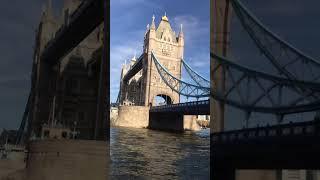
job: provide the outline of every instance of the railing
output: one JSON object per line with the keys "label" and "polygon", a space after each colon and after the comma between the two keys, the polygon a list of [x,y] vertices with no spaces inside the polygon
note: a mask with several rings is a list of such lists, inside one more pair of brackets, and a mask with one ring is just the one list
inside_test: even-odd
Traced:
{"label": "railing", "polygon": [[185,111],[200,111],[198,110],[205,111],[211,109],[209,108],[210,104],[209,100],[203,100],[201,101],[197,101],[182,103],[175,104],[171,104],[160,106],[154,106],[150,108],[150,112],[168,112]]}
{"label": "railing", "polygon": [[225,131],[226,132],[213,133],[211,137],[211,142],[214,143],[226,143],[244,141],[253,140],[257,140],[269,138],[289,137],[296,136],[303,136],[320,135],[319,130],[320,126],[320,122],[318,121],[310,121],[306,122],[303,122],[284,124],[279,125],[262,127],[242,129],[241,130]]}

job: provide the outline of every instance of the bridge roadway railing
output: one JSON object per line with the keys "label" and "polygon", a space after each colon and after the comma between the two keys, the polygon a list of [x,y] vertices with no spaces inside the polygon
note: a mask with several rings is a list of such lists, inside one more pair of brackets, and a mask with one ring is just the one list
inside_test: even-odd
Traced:
{"label": "bridge roadway railing", "polygon": [[320,121],[309,121],[307,122],[302,122],[285,124],[270,126],[263,127],[249,128],[238,130],[227,131],[215,133],[212,134],[211,139],[212,144],[230,144],[244,142],[250,142],[248,141],[254,142],[268,140],[278,139],[284,138],[305,137],[316,136],[320,135]]}
{"label": "bridge roadway railing", "polygon": [[212,164],[215,168],[244,169],[319,169],[319,164],[320,158],[319,154],[320,150],[320,143],[319,139],[320,135],[320,121],[310,121],[308,122],[291,123],[287,124],[238,130],[215,133],[211,134],[210,142],[211,150]]}
{"label": "bridge roadway railing", "polygon": [[196,101],[183,103],[174,104],[170,104],[161,106],[154,106],[150,108],[150,112],[153,113],[178,113],[186,115],[209,115],[210,113],[210,104],[209,100],[204,100],[200,101]]}

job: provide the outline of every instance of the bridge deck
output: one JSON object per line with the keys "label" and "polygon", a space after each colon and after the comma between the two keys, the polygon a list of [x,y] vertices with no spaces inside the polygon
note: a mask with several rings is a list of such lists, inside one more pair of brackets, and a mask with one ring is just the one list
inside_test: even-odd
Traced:
{"label": "bridge deck", "polygon": [[69,52],[76,46],[96,28],[99,24],[103,22],[104,16],[104,0],[88,0],[83,2],[73,14],[72,14],[68,24],[64,24],[55,34],[55,38],[48,42],[41,56],[41,59],[51,64],[55,64],[55,63]]}
{"label": "bridge deck", "polygon": [[175,104],[172,104],[160,106],[154,106],[150,108],[150,113],[176,113],[186,115],[209,115],[210,113],[210,104],[209,100],[206,100],[202,101],[198,101]]}
{"label": "bridge deck", "polygon": [[309,122],[293,123],[283,125],[245,129],[211,134],[211,155],[213,159],[212,165],[217,168],[221,167],[239,169],[316,169],[320,169],[320,143],[319,139],[320,135],[320,122],[316,121]]}
{"label": "bridge deck", "polygon": [[132,67],[126,74],[123,78],[122,80],[125,84],[127,82],[141,70],[143,66],[143,60],[144,54],[142,54],[138,59],[136,62]]}

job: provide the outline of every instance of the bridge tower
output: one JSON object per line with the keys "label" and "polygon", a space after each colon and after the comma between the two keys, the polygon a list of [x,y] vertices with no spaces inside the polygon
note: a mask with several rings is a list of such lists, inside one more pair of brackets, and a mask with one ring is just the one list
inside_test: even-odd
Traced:
{"label": "bridge tower", "polygon": [[[77,121],[77,128],[80,133],[79,139],[93,139],[99,132],[99,138],[104,138],[104,128],[102,120],[95,122],[97,101],[99,81],[99,71],[102,53],[103,26],[101,24],[93,31],[77,46],[55,64],[50,64],[40,58],[47,44],[50,40],[54,39],[60,28],[66,28],[69,23],[69,19],[71,15],[78,7],[82,1],[80,0],[64,0],[61,16],[55,17],[52,6],[51,0],[49,0],[43,11],[41,19],[36,34],[33,65],[32,76],[31,102],[29,113],[30,124],[28,124],[28,136],[34,136],[39,137],[41,134],[41,128],[43,124],[48,122],[50,115],[54,113],[56,121],[64,126],[73,127],[74,122]],[[54,104],[53,102],[54,97],[56,99]]]}
{"label": "bridge tower", "polygon": [[[229,44],[230,36],[230,27],[232,8],[230,0],[211,0],[210,10],[211,14],[210,32],[210,51],[222,56],[226,57],[228,53],[230,42]],[[211,113],[211,117],[212,123],[210,125],[211,129],[215,132],[219,132],[224,130],[224,119],[225,107],[224,103],[216,101],[211,97],[210,101]],[[216,88],[216,92],[225,92],[225,73],[223,69],[219,68],[218,76],[213,76],[214,69],[218,66],[217,63],[210,63],[210,69],[211,89]],[[212,86],[215,84],[217,86]]]}
{"label": "bridge tower", "polygon": [[179,94],[171,90],[162,80],[151,57],[151,53],[153,52],[160,62],[171,74],[180,79],[181,77],[181,59],[183,58],[184,48],[184,36],[181,25],[180,31],[178,37],[172,29],[168,18],[165,14],[162,18],[157,28],[155,22],[155,18],[153,15],[151,26],[148,25],[147,31],[144,38],[144,45],[143,50],[146,56],[144,57],[142,73],[142,105],[147,106],[155,104],[155,100],[157,96],[163,97],[166,101],[167,104],[178,103],[180,100]]}
{"label": "bridge tower", "polygon": [[41,124],[43,121],[43,119],[48,119],[49,109],[50,109],[48,101],[50,101],[52,92],[42,91],[44,89],[48,89],[51,79],[52,71],[50,67],[46,63],[41,61],[41,55],[46,45],[53,37],[55,33],[59,26],[59,22],[55,19],[51,0],[48,0],[47,4],[43,8],[41,17],[39,25],[36,34],[34,49],[32,74],[31,79],[32,83],[31,88],[31,102],[29,109],[29,117],[27,117],[33,121],[29,121],[28,126],[28,136],[32,134],[39,134],[41,130]]}

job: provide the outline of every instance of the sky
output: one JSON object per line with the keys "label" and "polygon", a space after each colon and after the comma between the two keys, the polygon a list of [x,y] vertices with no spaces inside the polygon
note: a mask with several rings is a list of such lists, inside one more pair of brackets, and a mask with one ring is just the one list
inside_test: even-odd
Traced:
{"label": "sky", "polygon": [[[34,0],[30,1],[12,0],[1,0],[0,5],[0,55],[0,116],[1,114],[0,122],[0,131],[1,133],[1,128],[14,129],[19,126],[28,96],[30,89],[30,78],[35,32],[38,25],[43,6],[47,0]],[[55,0],[53,6],[56,13],[59,13],[58,9],[61,7],[61,0]]]}
{"label": "sky", "polygon": [[[161,17],[166,12],[172,25],[174,30],[178,31],[180,22],[184,24],[184,31],[186,39],[185,56],[187,62],[197,71],[204,76],[208,78],[209,64],[209,0],[192,0],[188,1],[184,0],[111,0],[111,96],[114,100],[118,90],[121,64],[127,59],[131,58],[135,52],[141,52],[143,37],[147,24],[151,22],[153,13],[155,14],[157,25]],[[1,0],[0,3],[0,80],[0,128],[14,129],[19,126],[27,99],[30,88],[30,77],[32,57],[35,34],[35,30],[38,25],[42,7],[46,0],[34,0],[30,1],[12,0]],[[318,9],[320,5],[320,1],[316,0],[308,0],[308,2],[299,0],[274,0],[264,1],[242,0],[255,15],[266,25],[276,33],[295,46],[312,56],[320,59],[319,43],[320,37],[320,22],[318,19],[320,15]],[[253,57],[252,53],[256,51],[250,44],[247,36],[243,31],[235,19],[232,24],[233,48],[232,53],[236,60],[254,68],[259,68],[261,63],[253,58],[246,62],[247,57]],[[62,0],[54,0],[52,5],[58,15]]]}
{"label": "sky", "polygon": [[[320,62],[320,58],[319,44],[320,36],[319,32],[320,28],[320,21],[316,20],[319,18],[320,14],[317,7],[320,3],[319,1],[313,0],[306,1],[292,0],[283,0],[279,1],[275,0],[263,1],[241,0],[248,10],[252,12],[265,26],[284,40],[312,57],[316,58]],[[229,57],[234,61],[242,66],[246,66],[252,69],[269,73],[274,75],[278,75],[278,73],[268,60],[262,55],[248,35],[248,33],[244,30],[234,12],[233,14],[230,31],[231,36]],[[242,128],[245,123],[245,113],[235,108],[228,106],[226,113],[226,125],[227,129]],[[271,124],[276,123],[276,118],[274,115],[270,115],[258,113],[253,113],[250,122],[251,126]],[[285,116],[284,122],[287,123],[290,121],[308,121],[313,119],[313,113],[305,113],[303,114],[296,114]],[[254,89],[250,91],[254,94]]]}
{"label": "sky", "polygon": [[[208,79],[210,78],[209,72],[210,58],[209,60],[210,26],[210,17],[209,0],[194,1],[176,0],[134,0],[111,0],[111,43],[110,47],[111,67],[111,102],[117,101],[116,100],[119,90],[121,67],[123,63],[127,60],[127,63],[134,55],[136,51],[138,57],[142,52],[144,33],[145,33],[147,24],[151,24],[153,15],[155,15],[156,26],[158,26],[162,16],[166,13],[173,29],[178,33],[180,28],[180,24],[183,24],[183,28],[185,39],[185,44],[184,59],[190,66],[200,74]],[[181,75],[187,79],[186,75]]]}

